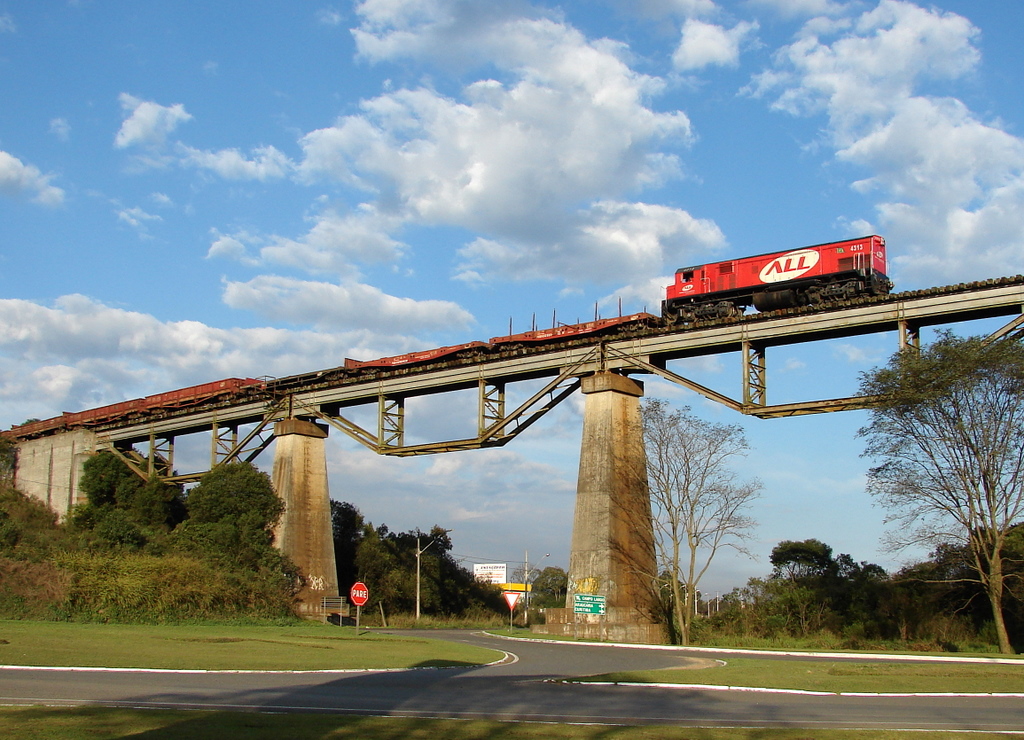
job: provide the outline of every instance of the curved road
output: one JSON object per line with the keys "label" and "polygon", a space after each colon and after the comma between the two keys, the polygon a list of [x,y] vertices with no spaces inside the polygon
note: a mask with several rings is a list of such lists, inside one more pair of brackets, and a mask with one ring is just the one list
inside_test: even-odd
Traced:
{"label": "curved road", "polygon": [[429,636],[508,651],[513,658],[500,664],[478,668],[348,673],[208,673],[5,669],[0,672],[0,704],[101,705],[170,708],[324,712],[390,716],[449,717],[530,721],[713,726],[952,730],[1019,731],[1024,727],[1024,702],[1019,698],[979,697],[876,697],[826,696],[552,683],[548,679],[607,672],[685,666],[701,660],[676,651],[502,640],[477,633],[442,631]]}

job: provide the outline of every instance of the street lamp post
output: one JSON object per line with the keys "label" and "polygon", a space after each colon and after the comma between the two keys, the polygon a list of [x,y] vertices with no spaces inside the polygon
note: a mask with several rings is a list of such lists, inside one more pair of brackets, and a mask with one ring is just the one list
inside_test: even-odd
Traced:
{"label": "street lamp post", "polygon": [[[436,541],[436,537],[432,538],[426,545],[420,548],[421,537],[417,533],[416,542],[416,593],[415,620],[419,622],[421,611],[421,555]],[[443,530],[446,535],[454,530]]]}

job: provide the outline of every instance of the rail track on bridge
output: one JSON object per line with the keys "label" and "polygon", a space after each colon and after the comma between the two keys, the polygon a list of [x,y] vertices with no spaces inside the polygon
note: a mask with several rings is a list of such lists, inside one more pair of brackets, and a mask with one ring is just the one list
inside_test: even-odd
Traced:
{"label": "rail track on bridge", "polygon": [[[196,479],[200,473],[177,475],[170,470],[174,439],[187,434],[213,432],[211,466],[235,459],[253,459],[272,442],[274,421],[300,417],[340,431],[380,454],[406,456],[504,445],[577,390],[583,377],[601,371],[661,376],[747,415],[770,418],[870,407],[871,398],[849,397],[771,406],[767,401],[767,350],[773,347],[884,332],[896,332],[900,347],[919,345],[921,328],[986,318],[1013,316],[993,337],[1019,332],[1024,321],[1024,275],[982,281],[684,324],[649,315],[588,334],[560,336],[543,341],[474,342],[435,359],[391,366],[360,366],[356,363],[278,378],[265,378],[185,407],[153,408],[80,426],[96,434],[99,445],[122,453],[141,474],[157,472],[176,480]],[[472,438],[409,445],[405,444],[405,403],[410,398],[472,389],[478,392],[477,434]],[[668,368],[673,360],[739,351],[742,365],[741,391],[735,399],[705,387]],[[507,408],[506,386],[525,381],[543,381],[526,400],[513,409]],[[346,416],[349,410],[370,404],[377,406],[377,429],[365,429]],[[16,427],[4,434],[20,440],[70,431],[57,417],[49,427],[26,435]],[[148,454],[136,452],[133,445],[149,443]]]}

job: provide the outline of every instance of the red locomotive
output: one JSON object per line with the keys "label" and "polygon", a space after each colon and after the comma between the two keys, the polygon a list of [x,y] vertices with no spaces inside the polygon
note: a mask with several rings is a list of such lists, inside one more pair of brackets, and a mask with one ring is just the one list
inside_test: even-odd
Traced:
{"label": "red locomotive", "polygon": [[674,283],[667,287],[661,310],[665,318],[687,320],[724,318],[741,314],[751,304],[760,312],[815,304],[867,295],[885,295],[892,289],[892,283],[886,275],[885,239],[872,235],[856,239],[810,246],[791,251],[765,254],[676,270]]}

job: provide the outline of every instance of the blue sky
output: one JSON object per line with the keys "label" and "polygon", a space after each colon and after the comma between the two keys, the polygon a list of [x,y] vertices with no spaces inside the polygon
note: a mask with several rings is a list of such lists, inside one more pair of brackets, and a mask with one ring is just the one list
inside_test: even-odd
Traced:
{"label": "blue sky", "polygon": [[[0,426],[231,376],[278,376],[507,333],[509,327],[577,318],[654,308],[675,267],[872,233],[885,235],[897,290],[1023,273],[1024,253],[1024,62],[1019,42],[1024,4],[947,0],[926,4],[888,0],[590,0],[583,2],[418,0],[264,3],[0,2]],[[394,529],[452,527],[457,553],[470,563],[533,560],[567,566],[582,404],[575,398],[505,449],[413,460],[378,458],[339,438],[329,443],[332,493]],[[863,412],[769,421],[745,419],[653,380],[647,392],[687,404],[710,419],[743,425],[753,447],[740,472],[764,482],[751,558],[722,556],[704,586],[722,592],[770,569],[766,555],[779,540],[816,537],[855,557],[893,567],[906,557],[880,551],[884,515],[864,493]],[[858,374],[884,361],[896,345],[891,336],[769,352],[770,403],[853,394]],[[409,408],[413,433],[432,438],[465,423],[453,410],[472,411],[472,398],[424,399]],[[698,381],[736,395],[740,379],[736,357],[678,367]]]}

